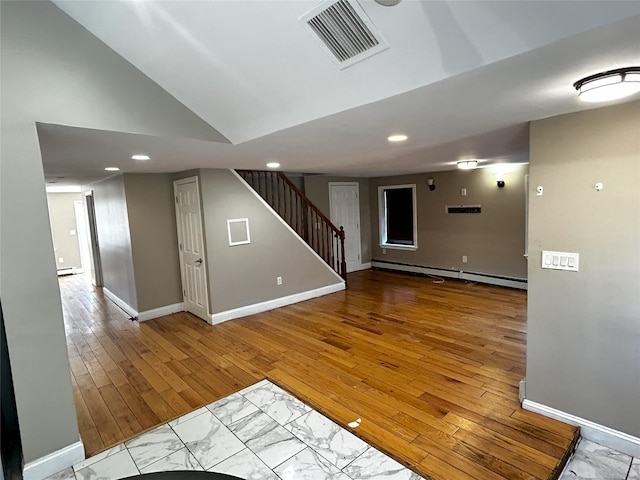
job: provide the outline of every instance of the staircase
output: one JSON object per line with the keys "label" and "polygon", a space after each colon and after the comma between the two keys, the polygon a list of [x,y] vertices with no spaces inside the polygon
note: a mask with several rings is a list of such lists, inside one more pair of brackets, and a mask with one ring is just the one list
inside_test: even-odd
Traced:
{"label": "staircase", "polygon": [[324,261],[346,281],[347,277],[344,245],[345,235],[343,227],[337,228],[282,172],[266,171],[237,170],[237,172],[281,217]]}

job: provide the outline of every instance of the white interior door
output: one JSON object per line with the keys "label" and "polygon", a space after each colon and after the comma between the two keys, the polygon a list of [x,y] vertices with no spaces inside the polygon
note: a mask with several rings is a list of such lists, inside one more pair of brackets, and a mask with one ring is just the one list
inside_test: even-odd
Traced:
{"label": "white interior door", "polygon": [[338,227],[343,226],[345,231],[345,252],[347,268],[347,272],[349,272],[361,269],[361,246],[360,223],[359,192],[359,187],[357,183],[330,182],[329,187],[330,215],[331,222]]}
{"label": "white interior door", "polygon": [[203,233],[198,184],[196,176],[174,182],[174,188],[176,203],[176,214],[180,261],[182,279],[184,306],[186,310],[210,323],[208,308],[208,291],[206,279],[206,264],[203,245]]}

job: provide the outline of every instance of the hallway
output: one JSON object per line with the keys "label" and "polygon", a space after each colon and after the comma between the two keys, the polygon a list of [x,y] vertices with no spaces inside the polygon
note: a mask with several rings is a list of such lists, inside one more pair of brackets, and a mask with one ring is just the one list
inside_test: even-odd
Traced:
{"label": "hallway", "polygon": [[60,278],[77,414],[87,456],[248,386],[266,377],[343,426],[360,417],[363,421],[353,433],[422,475],[435,478],[520,479],[553,479],[559,472],[577,438],[578,429],[520,409],[516,386],[524,374],[526,331],[526,293],[518,290],[452,281],[434,285],[430,279],[377,271],[366,271],[351,275],[349,290],[265,313],[212,326],[184,312],[142,323],[133,322],[80,275]]}

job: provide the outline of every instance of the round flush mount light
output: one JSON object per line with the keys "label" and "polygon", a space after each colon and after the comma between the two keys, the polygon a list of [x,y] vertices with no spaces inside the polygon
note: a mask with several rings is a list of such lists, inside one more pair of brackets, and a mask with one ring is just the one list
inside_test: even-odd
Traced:
{"label": "round flush mount light", "polygon": [[375,0],[376,2],[377,3],[383,6],[388,7],[394,6],[400,3],[401,0]]}
{"label": "round flush mount light", "polygon": [[148,155],[142,154],[136,154],[131,156],[131,159],[136,160],[143,161],[150,160],[150,158]]}
{"label": "round flush mount light", "polygon": [[120,168],[118,167],[107,167],[103,170],[111,172],[120,171]]}
{"label": "round flush mount light", "polygon": [[266,164],[267,167],[272,169],[276,169],[280,167],[280,163],[276,162],[270,162]]}
{"label": "round flush mount light", "polygon": [[408,136],[404,134],[393,134],[388,137],[388,141],[391,142],[402,142],[407,140],[408,138]]}
{"label": "round flush mount light", "polygon": [[473,169],[477,168],[478,161],[476,160],[467,160],[465,161],[461,161],[457,162],[457,167],[464,170]]}
{"label": "round flush mount light", "polygon": [[584,78],[574,83],[580,99],[587,102],[604,102],[623,98],[634,94],[640,91],[640,67],[627,67],[599,73]]}

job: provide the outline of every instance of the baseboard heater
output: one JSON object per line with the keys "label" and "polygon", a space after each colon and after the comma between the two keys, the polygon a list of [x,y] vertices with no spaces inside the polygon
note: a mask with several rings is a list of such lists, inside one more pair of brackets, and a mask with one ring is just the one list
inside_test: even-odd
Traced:
{"label": "baseboard heater", "polygon": [[393,262],[382,260],[371,260],[372,268],[376,269],[392,271],[400,271],[414,274],[422,276],[439,276],[447,278],[457,279],[521,289],[527,290],[527,280],[519,278],[464,271],[460,270],[443,269],[443,268],[420,265]]}

